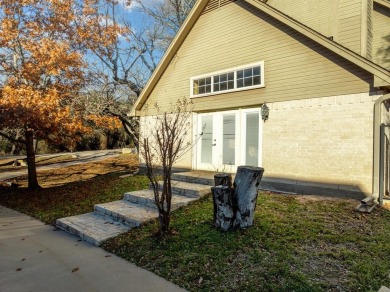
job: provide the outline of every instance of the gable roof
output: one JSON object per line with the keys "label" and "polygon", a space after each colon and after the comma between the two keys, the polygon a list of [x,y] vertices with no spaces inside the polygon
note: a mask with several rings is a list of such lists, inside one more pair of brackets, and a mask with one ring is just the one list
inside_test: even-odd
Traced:
{"label": "gable roof", "polygon": [[[390,71],[389,71],[345,47],[331,40],[325,36],[297,21],[276,9],[258,0],[243,0],[258,9],[302,34],[340,56],[355,64],[365,70],[371,73],[384,84],[390,84]],[[144,88],[136,102],[132,110],[132,115],[135,115],[137,110],[140,110],[161,77],[167,68],[187,36],[207,5],[210,0],[198,0],[191,11],[186,20],[178,32]],[[384,2],[387,6],[389,2],[382,0],[375,0],[375,2]]]}

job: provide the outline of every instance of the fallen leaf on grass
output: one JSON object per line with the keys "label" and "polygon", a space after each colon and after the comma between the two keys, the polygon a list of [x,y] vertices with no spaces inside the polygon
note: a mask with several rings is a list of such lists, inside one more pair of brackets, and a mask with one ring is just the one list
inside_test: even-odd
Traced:
{"label": "fallen leaf on grass", "polygon": [[72,272],[73,273],[79,271],[79,267],[77,267],[73,269]]}

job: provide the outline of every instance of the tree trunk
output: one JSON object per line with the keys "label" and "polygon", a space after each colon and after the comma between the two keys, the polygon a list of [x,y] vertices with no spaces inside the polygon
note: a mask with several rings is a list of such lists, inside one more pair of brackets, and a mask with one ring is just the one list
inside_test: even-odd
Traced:
{"label": "tree trunk", "polygon": [[215,186],[220,186],[218,185],[227,186],[231,188],[232,188],[232,178],[231,174],[222,173],[218,173],[214,175],[214,182]]}
{"label": "tree trunk", "polygon": [[[13,155],[20,155],[21,149],[22,144],[16,142],[12,142],[12,148],[10,153]],[[15,140],[19,140],[21,137],[21,130],[17,129],[15,135]]]}
{"label": "tree trunk", "polygon": [[170,218],[170,214],[164,211],[159,213],[159,219],[160,225],[159,223],[160,236],[163,237],[169,233]]}
{"label": "tree trunk", "polygon": [[213,197],[214,209],[214,226],[219,229],[225,231],[229,230],[232,226],[234,221],[234,216],[235,212],[232,199],[231,190],[232,189],[228,186],[219,185],[211,188]]}
{"label": "tree trunk", "polygon": [[38,154],[38,147],[39,139],[35,139],[33,143],[34,143],[34,153],[37,154]]}
{"label": "tree trunk", "polygon": [[34,140],[34,136],[32,131],[27,130],[26,133],[26,148],[27,156],[28,176],[28,188],[31,190],[39,189],[40,187],[38,183],[37,175],[36,170],[35,157]]}
{"label": "tree trunk", "polygon": [[170,175],[170,170],[168,170],[166,175],[165,173],[163,176],[163,184],[162,189],[160,194],[160,198],[161,200],[158,205],[159,209],[160,232],[160,236],[164,237],[165,235],[169,234],[170,228],[170,216],[171,210],[172,190],[170,180],[169,181]]}
{"label": "tree trunk", "polygon": [[[230,222],[229,215],[226,216],[227,220],[231,223],[225,223],[221,222],[224,220],[225,214],[231,214],[229,213],[235,210],[231,210],[232,206],[227,201],[231,202],[232,177],[231,174],[223,173],[218,173],[214,175],[214,182],[215,186],[227,186],[229,189],[228,194],[226,190],[212,190],[213,198],[213,204],[214,210],[213,215],[213,223],[216,228],[219,228],[225,231],[228,230],[225,228],[230,228],[232,222]],[[226,192],[226,195],[221,193]],[[229,196],[229,199],[224,197]],[[227,208],[227,210],[223,209]]]}
{"label": "tree trunk", "polygon": [[264,174],[264,169],[259,167],[239,166],[235,177],[234,186],[233,202],[237,202],[237,209],[235,215],[235,219],[233,225],[235,227],[245,228],[253,225],[254,215],[258,193],[258,187],[262,178],[263,172]]}

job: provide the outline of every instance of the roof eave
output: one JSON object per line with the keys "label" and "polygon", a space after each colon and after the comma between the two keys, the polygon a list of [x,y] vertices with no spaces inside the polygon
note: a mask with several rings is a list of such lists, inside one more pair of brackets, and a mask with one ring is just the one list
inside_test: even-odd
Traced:
{"label": "roof eave", "polygon": [[385,81],[390,83],[390,71],[389,71],[358,54],[343,46],[331,40],[325,36],[312,29],[301,23],[291,18],[279,11],[275,9],[268,5],[256,0],[243,0],[250,4],[267,14],[283,23],[304,35],[318,43],[337,54],[350,61],[369,72]]}
{"label": "roof eave", "polygon": [[137,115],[137,111],[141,109],[147,98],[154,88],[158,81],[162,75],[177,52],[183,42],[202,13],[208,2],[208,0],[199,0],[194,6],[181,27],[160,61],[157,66],[133,107],[130,115]]}
{"label": "roof eave", "polygon": [[384,0],[374,0],[374,2],[390,9],[390,3]]}
{"label": "roof eave", "polygon": [[[243,0],[267,14],[297,31],[344,58],[350,61],[365,70],[371,73],[378,78],[390,84],[390,71],[374,63],[360,55],[341,45],[329,39],[325,36],[284,14],[259,0]],[[140,96],[137,100],[132,110],[131,115],[137,115],[151,92],[175,55],[183,42],[202,13],[209,0],[200,0],[195,5],[164,55],[145,87]],[[390,6],[385,0],[375,0],[375,2],[386,6]]]}

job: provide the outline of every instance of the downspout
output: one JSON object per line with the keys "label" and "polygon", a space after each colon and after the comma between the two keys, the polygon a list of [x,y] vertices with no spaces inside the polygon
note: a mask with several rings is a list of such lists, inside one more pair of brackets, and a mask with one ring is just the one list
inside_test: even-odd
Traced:
{"label": "downspout", "polygon": [[382,114],[381,107],[382,109],[382,104],[385,100],[390,99],[390,94],[385,94],[376,100],[374,104],[374,119],[373,130],[374,134],[373,149],[373,169],[372,192],[372,196],[378,201],[380,197],[380,185],[383,185],[383,175],[380,175],[381,171],[381,126]]}

